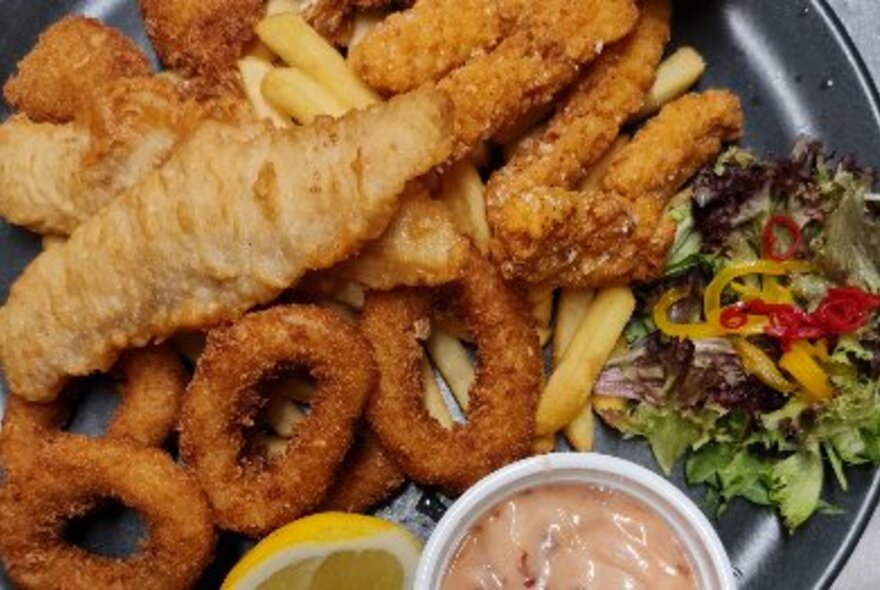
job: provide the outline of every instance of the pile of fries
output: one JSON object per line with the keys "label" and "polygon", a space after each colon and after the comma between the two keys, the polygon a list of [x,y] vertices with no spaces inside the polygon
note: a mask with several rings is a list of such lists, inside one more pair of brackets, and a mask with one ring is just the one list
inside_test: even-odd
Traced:
{"label": "pile of fries", "polygon": [[[611,287],[598,290],[533,288],[529,294],[542,344],[551,346],[553,365],[538,407],[536,452],[550,452],[556,447],[556,435],[562,432],[573,449],[587,452],[593,448],[594,432],[591,392],[600,372],[617,347],[635,307],[635,299],[629,287]],[[318,116],[341,116],[351,109],[362,108],[382,100],[352,72],[341,53],[309,26],[299,14],[299,6],[292,0],[269,0],[266,17],[255,28],[261,43],[238,63],[247,96],[259,116],[280,127],[310,123]],[[454,420],[435,378],[435,367],[462,411],[467,411],[469,390],[475,376],[475,366],[463,336],[442,327],[435,327],[425,347],[431,363],[425,361],[422,368],[426,408],[441,424],[450,425]],[[475,164],[482,156],[476,153],[472,159],[458,164],[444,175],[440,195],[453,213],[459,228],[484,254],[489,249],[491,237],[485,209],[485,188]],[[683,46],[661,63],[656,81],[637,119],[653,116],[665,104],[685,94],[706,70],[704,60],[694,49]],[[297,406],[283,403],[269,413],[276,431],[284,434],[299,419]],[[605,157],[589,172],[581,188],[596,188],[614,155],[628,142],[623,135]],[[358,285],[346,282],[333,297],[352,310],[360,307],[364,294]],[[353,44],[380,21],[374,14],[358,19]],[[504,152],[541,129],[539,124],[514,132]]]}

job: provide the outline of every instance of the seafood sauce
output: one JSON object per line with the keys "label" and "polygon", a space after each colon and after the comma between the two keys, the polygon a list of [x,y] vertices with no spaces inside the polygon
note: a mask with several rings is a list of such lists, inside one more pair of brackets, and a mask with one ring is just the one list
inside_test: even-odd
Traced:
{"label": "seafood sauce", "polygon": [[442,584],[442,590],[453,590],[525,588],[538,590],[601,589],[630,589],[675,590],[696,588],[696,578],[680,541],[663,518],[626,494],[590,485],[565,483],[548,485],[519,492],[501,503],[476,523],[458,546]]}

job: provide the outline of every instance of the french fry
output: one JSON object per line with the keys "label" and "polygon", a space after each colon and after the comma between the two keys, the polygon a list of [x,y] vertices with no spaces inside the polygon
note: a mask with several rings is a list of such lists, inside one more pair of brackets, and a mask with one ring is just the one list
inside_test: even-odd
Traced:
{"label": "french fry", "polygon": [[238,67],[241,76],[245,94],[258,118],[269,120],[278,128],[287,127],[291,125],[290,119],[274,106],[267,101],[261,89],[262,83],[265,77],[274,68],[269,62],[254,55],[248,55],[238,61]]}
{"label": "french fry", "polygon": [[540,341],[542,347],[548,342],[552,334],[551,325],[555,289],[551,287],[531,287],[528,296],[537,325]]}
{"label": "french fry", "polygon": [[544,454],[548,454],[554,451],[556,446],[556,440],[555,436],[552,435],[546,436],[535,439],[532,449],[533,453],[537,455]]}
{"label": "french fry", "polygon": [[426,347],[428,354],[448,385],[461,409],[465,412],[469,405],[469,390],[475,378],[475,370],[467,351],[460,341],[441,331],[435,329],[426,343]]}
{"label": "french fry", "polygon": [[255,30],[261,41],[289,65],[297,68],[318,82],[341,102],[355,108],[362,108],[378,102],[378,96],[355,75],[339,52],[313,29],[306,22],[299,14],[284,13],[266,17],[258,23]]}
{"label": "french fry", "polygon": [[336,117],[342,116],[349,110],[347,106],[330,93],[319,83],[301,71],[294,68],[274,68],[264,76],[261,86],[262,92],[270,104],[291,116],[302,124],[309,124],[317,117],[323,115],[330,115]]}
{"label": "french fry", "polygon": [[544,436],[555,433],[569,424],[585,406],[601,369],[607,361],[635,308],[635,299],[631,290],[624,287],[612,287],[599,291],[594,302],[590,307],[560,363],[555,369],[540,399],[537,415],[537,436]]}
{"label": "french fry", "polygon": [[299,13],[308,4],[310,0],[267,0],[265,7],[265,13],[267,16],[271,16],[288,12]]}
{"label": "french fry", "polygon": [[332,296],[335,300],[348,306],[356,310],[362,309],[365,301],[365,290],[360,284],[350,281],[345,281]]}
{"label": "french fry", "polygon": [[593,289],[562,289],[560,293],[555,327],[553,337],[553,357],[554,365],[559,365],[576,332],[594,299],[595,293]]}
{"label": "french fry", "polygon": [[258,433],[255,438],[254,442],[257,448],[266,459],[271,462],[281,457],[286,451],[290,441],[281,437],[267,433]]}
{"label": "french fry", "polygon": [[565,437],[573,449],[580,452],[587,452],[592,451],[594,438],[594,416],[592,408],[592,404],[589,399],[583,408],[582,408],[575,418],[564,430]]}
{"label": "french fry", "polygon": [[442,183],[441,198],[449,207],[455,219],[457,229],[468,236],[482,253],[487,254],[491,235],[486,215],[485,187],[479,174],[472,162],[465,159],[455,164],[452,168],[443,178]]}
{"label": "french fry", "polygon": [[266,422],[278,435],[285,438],[289,438],[293,437],[298,426],[308,415],[293,401],[281,395],[277,395],[269,399],[266,409]]}
{"label": "french fry", "polygon": [[421,365],[421,370],[423,385],[423,400],[424,406],[429,415],[439,422],[445,429],[451,429],[454,423],[452,416],[446,404],[441,391],[437,382],[433,367],[427,358],[422,358]]}
{"label": "french fry", "polygon": [[658,68],[655,82],[642,108],[636,116],[635,120],[646,118],[656,113],[667,103],[685,94],[697,81],[702,75],[706,68],[705,60],[693,47],[682,47],[662,62]]}

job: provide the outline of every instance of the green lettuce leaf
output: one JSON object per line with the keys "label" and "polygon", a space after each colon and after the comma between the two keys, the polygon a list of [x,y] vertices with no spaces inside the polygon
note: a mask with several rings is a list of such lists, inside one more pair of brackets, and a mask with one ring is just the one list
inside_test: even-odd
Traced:
{"label": "green lettuce leaf", "polygon": [[810,451],[804,450],[774,464],[770,472],[770,481],[769,500],[777,506],[787,528],[792,532],[807,520],[819,507],[824,472],[822,460],[818,451]]}
{"label": "green lettuce leaf", "polygon": [[818,265],[829,276],[839,282],[863,287],[872,292],[880,292],[880,224],[872,220],[866,213],[864,184],[849,173],[841,172],[836,176],[836,184],[844,188],[837,206],[829,215],[819,236],[812,242]]}

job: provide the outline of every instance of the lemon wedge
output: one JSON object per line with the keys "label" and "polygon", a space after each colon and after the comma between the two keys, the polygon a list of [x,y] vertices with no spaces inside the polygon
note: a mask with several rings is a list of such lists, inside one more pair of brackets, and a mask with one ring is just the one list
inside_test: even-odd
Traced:
{"label": "lemon wedge", "polygon": [[224,582],[221,590],[405,590],[412,587],[421,549],[420,541],[401,527],[377,518],[354,514],[328,512],[303,518],[281,528],[256,545],[233,569]]}

